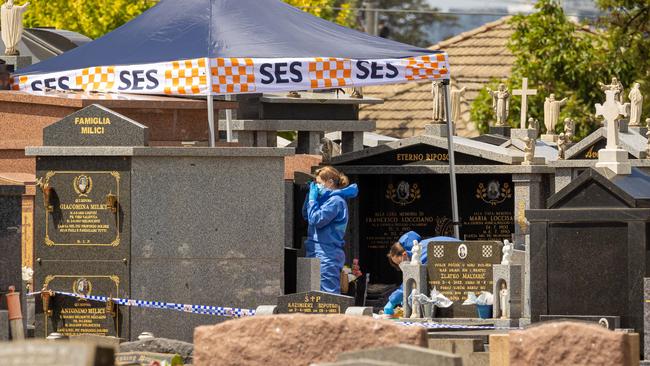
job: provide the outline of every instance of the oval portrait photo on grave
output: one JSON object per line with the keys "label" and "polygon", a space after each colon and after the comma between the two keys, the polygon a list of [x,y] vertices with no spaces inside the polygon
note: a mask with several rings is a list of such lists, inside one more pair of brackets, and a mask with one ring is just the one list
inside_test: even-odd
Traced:
{"label": "oval portrait photo on grave", "polygon": [[90,295],[90,294],[92,290],[92,284],[88,279],[84,278],[80,278],[76,280],[75,281],[73,285],[73,292],[76,294],[86,296]]}
{"label": "oval portrait photo on grave", "polygon": [[460,244],[457,251],[460,259],[465,259],[467,256],[467,246],[464,244]]}

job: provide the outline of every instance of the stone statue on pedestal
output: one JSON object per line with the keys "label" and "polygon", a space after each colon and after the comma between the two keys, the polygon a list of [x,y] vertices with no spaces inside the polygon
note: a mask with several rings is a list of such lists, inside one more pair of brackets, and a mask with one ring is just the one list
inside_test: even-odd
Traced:
{"label": "stone statue on pedestal", "polygon": [[539,130],[539,122],[538,120],[531,117],[528,120],[528,128],[537,131]]}
{"label": "stone statue on pedestal", "polygon": [[451,91],[452,118],[452,121],[459,121],[461,118],[461,99],[466,91],[467,87],[463,87],[463,88]]}
{"label": "stone statue on pedestal", "polygon": [[604,91],[611,90],[615,91],[615,100],[622,104],[624,103],[623,96],[623,92],[624,88],[622,84],[616,77],[612,77],[611,84],[605,84],[601,82],[599,82],[600,89]]}
{"label": "stone statue on pedestal", "polygon": [[442,81],[433,81],[432,84],[433,106],[433,113],[432,118],[434,123],[443,123],[445,120],[445,106],[444,89],[444,85]]}
{"label": "stone statue on pedestal", "polygon": [[410,264],[415,265],[420,265],[421,263],[421,258],[420,260],[421,254],[421,245],[416,241],[418,240],[414,240],[411,252],[412,253],[411,257]]}
{"label": "stone statue on pedestal", "polygon": [[499,302],[501,313],[501,319],[509,319],[510,317],[509,294],[506,283],[502,281],[501,286],[501,288],[499,292]]}
{"label": "stone statue on pedestal", "polygon": [[514,247],[515,246],[511,243],[510,243],[508,239],[504,240],[504,245],[502,249],[502,253],[503,253],[501,264],[504,265],[510,265],[510,262]]}
{"label": "stone statue on pedestal", "polygon": [[14,5],[13,0],[7,0],[0,8],[0,14],[1,38],[6,47],[5,51],[5,55],[10,56],[15,56],[20,54],[16,48],[22,36],[23,30],[23,14],[30,2],[28,2],[21,6]]}
{"label": "stone statue on pedestal", "polygon": [[629,126],[634,127],[640,126],[642,110],[643,96],[640,91],[640,84],[635,82],[629,94],[630,104],[630,111]]}
{"label": "stone statue on pedestal", "polygon": [[493,91],[489,88],[487,88],[488,93],[492,96],[493,104],[493,109],[495,113],[496,119],[495,127],[501,127],[506,126],[506,122],[508,117],[509,111],[510,94],[505,85],[506,84],[500,83],[497,91]]}
{"label": "stone statue on pedestal", "polygon": [[559,119],[560,110],[562,106],[566,105],[567,98],[560,100],[555,100],[555,94],[551,93],[549,97],[545,99],[544,108],[544,123],[547,130],[547,134],[551,135],[555,135],[555,127]]}
{"label": "stone statue on pedestal", "polygon": [[564,123],[564,133],[566,137],[568,142],[570,143],[574,135],[575,126],[575,122],[571,119],[569,118],[565,118]]}
{"label": "stone statue on pedestal", "polygon": [[411,293],[412,301],[412,312],[410,316],[411,319],[420,318],[421,318],[420,309],[419,292],[417,288],[414,288]]}
{"label": "stone statue on pedestal", "polygon": [[565,154],[568,142],[568,139],[565,133],[560,133],[557,143],[558,151],[558,159],[565,159]]}
{"label": "stone statue on pedestal", "polygon": [[525,144],[524,151],[524,160],[521,165],[532,165],[534,157],[535,151],[536,141],[534,138],[526,137],[522,140]]}

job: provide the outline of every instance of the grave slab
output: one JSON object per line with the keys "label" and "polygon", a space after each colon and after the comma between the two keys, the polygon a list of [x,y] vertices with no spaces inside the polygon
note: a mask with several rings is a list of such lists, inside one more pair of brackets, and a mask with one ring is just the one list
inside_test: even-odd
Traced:
{"label": "grave slab", "polygon": [[347,308],[354,306],[354,297],[333,294],[317,291],[305,292],[285,295],[278,297],[277,304],[277,312],[280,314],[298,313],[311,314],[344,314]]}
{"label": "grave slab", "polygon": [[408,365],[419,366],[426,366],[434,364],[438,366],[463,366],[463,361],[460,356],[445,352],[407,345],[400,345],[383,348],[367,349],[357,351],[353,351],[339,354],[336,359],[342,361],[348,360],[367,359],[372,359],[382,361],[396,362]]}
{"label": "grave slab", "polygon": [[20,341],[4,343],[0,349],[0,359],[5,366],[22,366],[26,365],[35,366],[114,366],[114,350],[111,348],[104,348],[88,343],[82,343],[62,341],[56,342],[40,340],[33,340],[29,341]]}
{"label": "grave slab", "polygon": [[436,317],[468,318],[477,317],[476,306],[467,306],[461,305],[471,292],[479,296],[482,291],[492,292],[493,288],[493,275],[492,266],[501,262],[501,253],[502,243],[493,241],[463,241],[459,242],[429,242],[428,247],[428,261],[427,265],[429,286],[430,289],[435,288],[455,303],[449,308],[436,308]]}

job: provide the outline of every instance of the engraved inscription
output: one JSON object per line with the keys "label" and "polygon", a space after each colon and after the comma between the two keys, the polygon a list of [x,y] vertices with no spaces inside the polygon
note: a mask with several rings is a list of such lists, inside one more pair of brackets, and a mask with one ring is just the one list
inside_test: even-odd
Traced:
{"label": "engraved inscription", "polygon": [[120,172],[86,172],[59,171],[46,173],[45,183],[52,187],[57,198],[53,204],[54,210],[46,216],[46,223],[45,244],[50,246],[57,245],[85,245],[116,246],[120,244],[119,216],[107,203],[107,197],[112,195],[119,203],[120,185]]}

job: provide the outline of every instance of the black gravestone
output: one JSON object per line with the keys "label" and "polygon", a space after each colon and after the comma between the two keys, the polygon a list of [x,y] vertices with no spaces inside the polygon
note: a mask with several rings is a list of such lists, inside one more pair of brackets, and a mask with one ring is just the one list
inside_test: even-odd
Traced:
{"label": "black gravestone", "polygon": [[[436,236],[453,236],[453,228],[451,222],[449,179],[447,175],[427,175],[369,175],[359,176],[359,256],[363,271],[371,274],[370,279],[372,283],[401,283],[401,273],[389,265],[386,255],[390,247],[404,232],[415,231],[424,238]],[[459,211],[462,225],[460,228],[461,240],[498,240],[511,239],[514,232],[514,190],[511,174],[483,174],[481,175],[458,175],[458,189]]]}
{"label": "black gravestone", "polygon": [[[0,293],[6,292],[9,286],[13,285],[19,290],[22,284],[21,273],[21,263],[22,259],[21,246],[21,203],[24,190],[24,186],[8,186],[0,185],[0,254],[0,289]],[[0,301],[0,309],[6,308],[6,301]]]}
{"label": "black gravestone", "polygon": [[148,142],[148,128],[126,117],[99,105],[93,104],[69,115],[44,129],[43,141],[45,146],[146,146]]}
{"label": "black gravestone", "polygon": [[427,252],[428,258],[427,269],[429,285],[429,289],[435,288],[454,303],[450,309],[436,309],[441,317],[449,317],[466,318],[477,317],[476,306],[466,306],[462,305],[470,292],[479,296],[482,291],[492,292],[493,286],[493,278],[492,265],[501,263],[501,243],[492,241],[464,241],[460,242],[429,242]]}
{"label": "black gravestone", "polygon": [[609,179],[594,169],[587,170],[547,201],[548,210],[526,210],[526,217],[531,222],[530,271],[530,297],[532,321],[539,321],[542,315],[588,315],[619,316],[622,328],[634,328],[638,333],[643,333],[643,277],[647,277],[647,265],[650,225],[650,176],[635,168],[630,175],[618,175]]}
{"label": "black gravestone", "polygon": [[355,302],[354,297],[333,294],[317,291],[312,291],[308,292],[285,295],[278,297],[277,308],[278,313],[294,313],[317,314],[343,314],[348,307],[354,306]]}
{"label": "black gravestone", "polygon": [[[131,174],[131,161],[122,157],[82,155],[78,156],[42,156],[37,159],[36,168],[37,185],[34,216],[35,238],[35,285],[38,289],[44,286],[51,290],[82,295],[94,295],[130,298],[131,200],[130,194]],[[44,143],[56,146],[108,146],[141,146],[147,142],[147,128],[103,107],[91,105],[55,123],[44,130]],[[128,307],[107,307],[105,303],[85,300],[60,294],[50,300],[49,312],[36,316],[36,337],[43,337],[55,331],[67,335],[94,334],[129,338]],[[37,304],[37,312],[44,312],[42,304]],[[86,133],[89,125],[94,133]]]}

